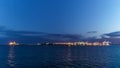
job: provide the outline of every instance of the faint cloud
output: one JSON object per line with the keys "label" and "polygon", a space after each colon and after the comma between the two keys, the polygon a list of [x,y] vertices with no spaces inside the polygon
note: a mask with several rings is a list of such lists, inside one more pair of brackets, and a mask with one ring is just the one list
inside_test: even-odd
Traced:
{"label": "faint cloud", "polygon": [[0,26],[0,31],[5,31],[6,29],[6,27],[4,26]]}
{"label": "faint cloud", "polygon": [[98,31],[88,31],[90,32],[86,32],[89,33],[98,33]]}
{"label": "faint cloud", "polygon": [[103,35],[106,36],[107,36],[111,38],[120,38],[120,31],[115,31],[117,32],[113,32],[105,34]]}
{"label": "faint cloud", "polygon": [[28,31],[24,31],[20,30],[22,31],[16,30],[6,29],[6,27],[2,26],[0,26],[0,30],[1,34],[0,36],[4,37],[4,36],[11,39],[21,39],[26,41],[30,40],[28,41],[35,40],[39,40],[37,41],[41,40],[45,40],[58,41],[69,41],[78,40],[85,37],[81,36],[83,35],[71,34],[58,34],[46,33],[42,32]]}

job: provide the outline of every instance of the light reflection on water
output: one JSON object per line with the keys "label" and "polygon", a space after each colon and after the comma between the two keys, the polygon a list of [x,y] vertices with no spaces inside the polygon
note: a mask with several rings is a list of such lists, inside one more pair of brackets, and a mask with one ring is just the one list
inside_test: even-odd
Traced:
{"label": "light reflection on water", "polygon": [[8,64],[9,68],[14,68],[16,63],[15,60],[15,55],[14,50],[14,46],[11,46],[9,50],[8,59]]}
{"label": "light reflection on water", "polygon": [[69,47],[65,50],[67,51],[66,55],[67,61],[70,65],[71,63],[68,61],[72,61],[71,56],[71,48]]}
{"label": "light reflection on water", "polygon": [[[65,46],[17,46],[13,47],[7,46],[0,46],[0,68],[120,68],[120,46],[116,46],[102,47],[87,47],[73,46],[69,47]],[[7,61],[4,61],[5,60]]]}
{"label": "light reflection on water", "polygon": [[[69,68],[73,66],[72,60],[73,62],[71,55],[71,48],[70,47],[66,47],[66,52],[62,55],[63,57],[64,62],[62,63],[66,63],[64,65],[65,68]],[[60,59],[59,58],[59,60],[60,60]],[[61,64],[61,66],[62,66],[62,65]]]}

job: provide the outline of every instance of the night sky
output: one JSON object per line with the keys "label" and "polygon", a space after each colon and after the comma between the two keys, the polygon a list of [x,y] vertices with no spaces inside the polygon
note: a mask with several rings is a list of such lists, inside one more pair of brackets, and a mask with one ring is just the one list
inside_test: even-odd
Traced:
{"label": "night sky", "polygon": [[[62,38],[65,37],[66,40],[66,34],[68,40],[68,35],[71,39],[71,35],[69,34],[72,34],[72,38],[75,38],[76,40],[76,36],[82,37],[81,36],[81,35],[85,35],[88,36],[87,34],[105,35],[112,36],[116,37],[116,36],[120,36],[120,0],[0,0],[0,29],[1,33],[0,37],[15,38],[17,37],[17,39],[21,37],[27,36],[27,38],[32,36],[36,36],[34,38],[38,37],[38,35],[41,39],[41,32],[43,32],[42,35],[45,34],[49,35],[50,33],[50,36],[53,40],[53,34],[56,38],[56,35],[61,37],[61,34],[64,34]],[[52,33],[52,38],[51,36]],[[117,35],[116,34],[117,31]]]}

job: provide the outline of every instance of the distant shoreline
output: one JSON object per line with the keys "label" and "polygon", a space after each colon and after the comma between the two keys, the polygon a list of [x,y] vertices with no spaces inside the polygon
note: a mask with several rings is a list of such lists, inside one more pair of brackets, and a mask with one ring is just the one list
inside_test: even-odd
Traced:
{"label": "distant shoreline", "polygon": [[[12,45],[15,46],[75,46],[88,47],[105,47],[103,46],[99,46],[101,45],[96,46],[92,45],[91,46],[83,45],[31,45],[26,44],[22,45]],[[112,45],[107,45],[110,46],[120,46],[120,44],[110,44]],[[4,44],[0,44],[0,46],[9,46],[11,45]]]}

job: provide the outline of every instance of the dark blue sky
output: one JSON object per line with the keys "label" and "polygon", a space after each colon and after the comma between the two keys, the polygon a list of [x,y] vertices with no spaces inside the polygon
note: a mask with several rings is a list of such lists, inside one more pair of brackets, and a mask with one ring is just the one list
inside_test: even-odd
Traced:
{"label": "dark blue sky", "polygon": [[29,31],[34,31],[50,33],[58,33],[63,34],[61,33],[68,34],[83,34],[90,31],[98,31],[100,34],[105,33],[111,32],[118,31],[120,30],[120,0],[0,0],[0,24],[1,26],[5,26],[8,29],[16,30]]}

